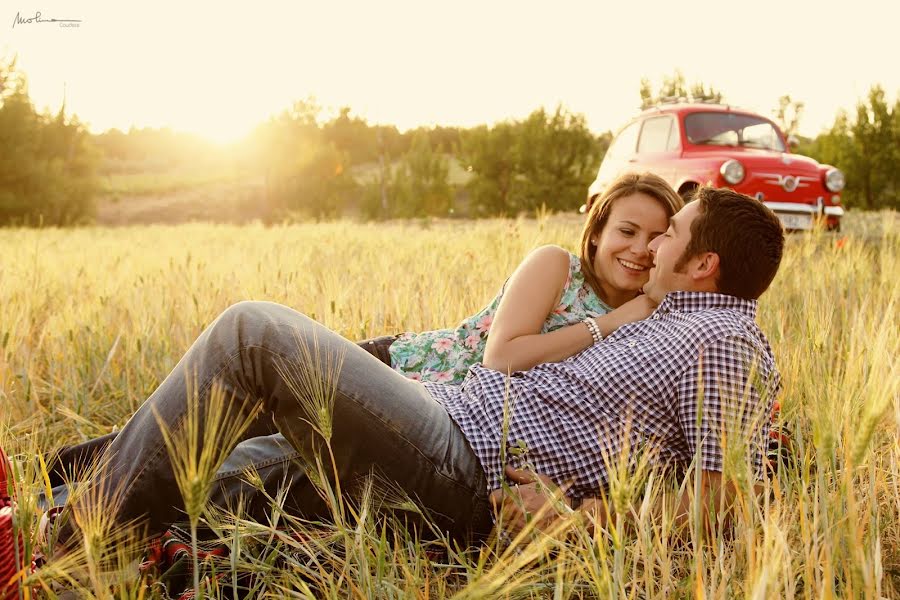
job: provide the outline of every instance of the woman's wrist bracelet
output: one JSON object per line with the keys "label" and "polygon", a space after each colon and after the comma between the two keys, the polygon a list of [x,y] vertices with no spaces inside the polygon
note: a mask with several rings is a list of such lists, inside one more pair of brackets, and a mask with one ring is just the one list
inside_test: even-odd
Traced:
{"label": "woman's wrist bracelet", "polygon": [[602,341],[603,337],[599,327],[593,317],[587,317],[582,321],[587,327],[592,337],[594,345]]}

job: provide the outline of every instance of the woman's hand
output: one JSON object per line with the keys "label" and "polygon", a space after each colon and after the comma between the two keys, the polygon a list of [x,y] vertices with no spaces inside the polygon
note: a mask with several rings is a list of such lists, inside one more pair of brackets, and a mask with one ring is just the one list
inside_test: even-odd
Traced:
{"label": "woman's hand", "polygon": [[642,294],[623,304],[609,313],[599,317],[595,317],[595,321],[599,326],[604,337],[608,336],[621,326],[648,318],[653,312],[657,308],[657,304],[646,295]]}

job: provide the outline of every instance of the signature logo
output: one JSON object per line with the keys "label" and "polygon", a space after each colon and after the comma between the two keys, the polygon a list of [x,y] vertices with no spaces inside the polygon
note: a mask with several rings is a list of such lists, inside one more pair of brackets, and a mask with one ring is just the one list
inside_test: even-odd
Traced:
{"label": "signature logo", "polygon": [[40,11],[36,11],[34,16],[27,17],[23,17],[21,13],[17,12],[12,24],[13,30],[18,25],[26,25],[40,23],[59,23],[59,27],[79,27],[79,23],[83,22],[79,19],[60,19],[44,17]]}
{"label": "signature logo", "polygon": [[800,181],[796,177],[792,176],[785,176],[782,181],[783,189],[787,192],[792,192],[796,190]]}

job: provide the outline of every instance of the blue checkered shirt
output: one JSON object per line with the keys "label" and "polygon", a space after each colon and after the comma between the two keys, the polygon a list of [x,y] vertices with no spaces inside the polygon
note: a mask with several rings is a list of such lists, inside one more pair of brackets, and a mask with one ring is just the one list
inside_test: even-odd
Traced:
{"label": "blue checkered shirt", "polygon": [[526,465],[558,482],[574,481],[569,493],[573,498],[595,496],[609,484],[608,466],[626,456],[633,466],[640,449],[651,461],[687,467],[696,458],[700,469],[722,472],[728,445],[741,444],[740,456],[746,460],[746,447],[758,478],[761,474],[770,408],[781,385],[771,348],[755,321],[757,302],[715,293],[671,292],[648,319],[623,326],[601,342],[562,362],[544,364],[510,376],[479,365],[473,366],[460,386],[425,384],[430,394],[443,404],[463,432],[480,461],[490,490],[500,487],[505,462],[514,466]]}

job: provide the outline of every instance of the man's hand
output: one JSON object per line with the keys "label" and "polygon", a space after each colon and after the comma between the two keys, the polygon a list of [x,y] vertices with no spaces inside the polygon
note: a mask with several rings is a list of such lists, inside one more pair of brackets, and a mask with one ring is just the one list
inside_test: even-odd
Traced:
{"label": "man's hand", "polygon": [[548,476],[523,470],[519,470],[507,465],[505,469],[505,475],[514,484],[507,494],[502,488],[492,491],[490,498],[495,510],[501,519],[502,527],[512,535],[517,535],[530,521],[537,530],[548,531],[560,516],[557,509],[562,504],[569,507],[570,501],[564,495],[571,483],[559,488]]}

